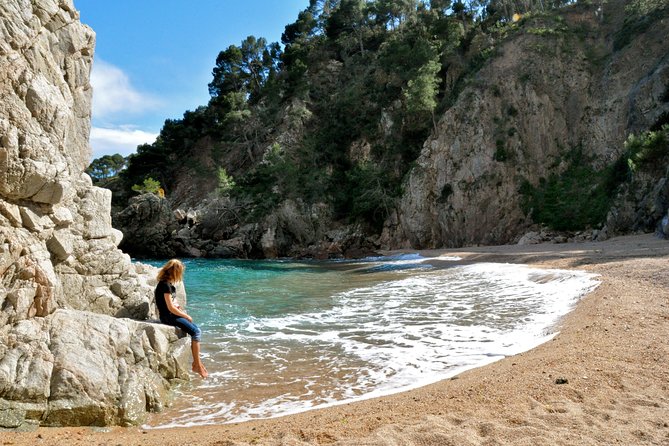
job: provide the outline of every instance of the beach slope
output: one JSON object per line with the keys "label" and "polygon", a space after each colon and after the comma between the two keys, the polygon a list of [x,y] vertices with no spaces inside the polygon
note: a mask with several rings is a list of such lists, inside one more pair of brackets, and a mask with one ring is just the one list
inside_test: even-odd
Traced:
{"label": "beach slope", "polygon": [[669,444],[669,273],[669,243],[649,234],[616,238],[605,242],[591,243],[488,247],[422,252],[427,256],[446,254],[460,256],[466,261],[523,263],[542,268],[578,269],[600,274],[601,285],[582,300],[557,328],[559,332],[552,340],[532,350],[462,374],[426,387],[386,397],[332,407],[279,418],[238,424],[163,430],[144,430],[140,428],[114,428],[103,432],[89,428],[43,428],[30,432],[2,432],[3,444],[22,445],[297,445],[328,444],[347,445],[552,445]]}

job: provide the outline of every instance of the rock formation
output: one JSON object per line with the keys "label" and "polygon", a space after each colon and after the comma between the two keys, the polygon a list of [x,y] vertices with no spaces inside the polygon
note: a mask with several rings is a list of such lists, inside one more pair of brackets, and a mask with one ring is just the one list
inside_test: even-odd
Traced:
{"label": "rock formation", "polygon": [[171,201],[149,193],[131,198],[127,207],[114,215],[114,226],[122,230],[125,236],[120,247],[138,258],[195,257],[226,258],[267,258],[288,257],[325,259],[329,258],[358,257],[374,254],[378,247],[359,225],[334,225],[329,207],[321,203],[310,205],[287,199],[259,223],[240,225],[236,222],[228,199],[221,197],[204,199],[195,207],[171,211]]}
{"label": "rock formation", "polygon": [[132,264],[129,256],[116,249],[123,235],[110,225],[111,191],[94,187],[84,171],[90,160],[89,144],[91,90],[89,79],[95,36],[91,29],[81,24],[71,0],[5,0],[0,7],[0,271],[2,275],[0,295],[0,427],[15,427],[27,421],[51,425],[140,423],[146,410],[158,410],[164,403],[170,380],[188,378],[187,368],[183,367],[188,339],[180,339],[173,328],[128,319],[144,320],[151,316],[152,288],[149,277],[156,272],[144,266]]}
{"label": "rock formation", "polygon": [[165,200],[152,193],[148,193],[131,198],[128,207],[114,215],[114,226],[123,228],[124,237],[119,248],[134,254],[140,253],[140,257],[159,258],[167,258],[181,255],[184,245],[176,243],[172,236],[179,228],[174,214]]}
{"label": "rock formation", "polygon": [[[662,113],[669,111],[669,103],[661,99],[669,84],[669,44],[666,38],[666,20],[659,20],[629,44],[619,49],[613,48],[612,36],[620,29],[624,2],[611,1],[605,9],[606,20],[602,23],[595,9],[564,14],[569,30],[581,30],[581,34],[566,32],[557,24],[536,24],[534,30],[505,41],[492,58],[461,93],[457,102],[440,119],[435,132],[426,142],[415,167],[410,174],[398,210],[387,222],[382,241],[384,245],[393,247],[410,246],[416,248],[508,243],[516,239],[532,224],[521,209],[519,191],[524,180],[534,185],[551,174],[564,171],[569,151],[579,148],[601,167],[610,163],[621,155],[628,134],[648,129]],[[616,229],[629,232],[634,224],[619,222]]]}

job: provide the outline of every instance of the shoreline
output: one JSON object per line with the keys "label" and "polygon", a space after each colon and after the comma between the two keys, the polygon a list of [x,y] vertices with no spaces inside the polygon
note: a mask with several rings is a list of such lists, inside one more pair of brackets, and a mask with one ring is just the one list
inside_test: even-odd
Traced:
{"label": "shoreline", "polygon": [[[421,283],[431,289],[434,299],[430,311],[435,315],[442,311],[442,321],[426,322],[429,327],[435,323],[444,334],[454,330],[450,335],[433,335],[444,343],[438,348],[416,341],[409,350],[400,345],[386,364],[396,374],[379,380],[371,380],[362,388],[357,380],[336,381],[328,378],[327,368],[322,368],[320,380],[316,374],[302,383],[306,386],[321,382],[347,389],[348,397],[344,398],[341,390],[338,397],[318,398],[319,392],[309,387],[312,396],[299,397],[301,387],[281,387],[283,382],[292,381],[288,370],[272,387],[272,393],[260,399],[246,399],[254,392],[246,386],[254,383],[247,377],[244,383],[231,384],[215,381],[210,383],[195,381],[194,387],[180,394],[172,408],[168,408],[161,414],[153,414],[140,426],[146,430],[231,424],[275,418],[388,396],[417,389],[532,349],[557,335],[555,327],[583,296],[599,285],[597,275],[578,271],[534,268],[526,265],[479,262],[462,263],[460,257],[428,257],[411,253],[369,258],[340,264],[324,261],[325,272],[338,271],[376,275],[377,279],[363,285],[356,282],[355,290],[384,283],[391,284],[411,278],[421,278]],[[474,278],[462,279],[459,274],[472,275],[494,287],[496,292],[485,291],[485,295],[501,302],[510,298],[508,305],[516,309],[515,296],[522,295],[523,307],[538,305],[524,321],[517,314],[511,327],[501,327],[493,320],[479,328],[477,323],[464,324],[469,330],[467,336],[457,333],[462,327],[452,313],[447,297],[451,291],[461,290],[463,280],[472,287]],[[459,294],[464,309],[474,305],[486,305],[486,298],[480,297],[473,302],[467,296]],[[366,331],[370,335],[383,333],[383,325],[374,328],[360,326],[347,329]],[[215,375],[219,373],[218,367],[230,365],[215,360],[213,356],[208,369]],[[361,361],[359,372],[372,364],[380,366],[378,362]],[[191,398],[206,406],[199,411],[192,407]],[[504,312],[505,306],[498,303],[492,307]],[[220,386],[227,388],[224,392],[212,390]],[[400,298],[392,293],[385,296],[389,299]],[[229,413],[217,405],[226,403]],[[336,325],[340,320],[334,317],[329,322]],[[406,302],[413,302],[409,289]],[[299,375],[295,379],[304,381],[305,376]],[[357,304],[349,308],[354,312]],[[483,338],[473,343],[473,338]],[[330,364],[337,368],[339,362]],[[469,318],[465,311],[462,317]],[[527,293],[536,297],[528,298]]]}
{"label": "shoreline", "polygon": [[669,277],[665,272],[669,257],[669,242],[647,235],[620,237],[603,242],[587,242],[567,244],[518,245],[436,250],[401,250],[384,253],[417,252],[427,257],[445,255],[462,257],[462,262],[519,263],[541,268],[576,269],[599,274],[600,285],[592,292],[584,296],[556,327],[557,334],[550,340],[528,351],[462,372],[454,377],[408,391],[279,417],[235,424],[144,430],[138,427],[99,429],[85,427],[69,428],[40,428],[32,432],[3,432],[4,444],[84,445],[107,444],[140,445],[177,445],[187,443],[202,445],[238,445],[254,444],[277,445],[338,444],[342,445],[433,444],[669,444],[669,350],[665,341],[669,335]]}

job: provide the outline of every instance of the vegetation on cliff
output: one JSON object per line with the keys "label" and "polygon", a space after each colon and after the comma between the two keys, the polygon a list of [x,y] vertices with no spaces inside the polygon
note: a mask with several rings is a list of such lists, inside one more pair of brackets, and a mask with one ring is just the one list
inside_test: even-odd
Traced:
{"label": "vegetation on cliff", "polygon": [[[212,195],[224,196],[239,225],[260,220],[287,200],[308,204],[324,203],[331,209],[334,221],[361,224],[369,234],[378,234],[402,195],[406,179],[440,115],[455,103],[466,86],[476,81],[477,72],[495,54],[500,43],[522,32],[549,39],[568,35],[570,39],[591,40],[587,30],[565,24],[560,7],[581,8],[602,19],[602,1],[526,0],[452,1],[446,0],[312,0],[295,22],[286,26],[280,45],[252,36],[219,52],[209,87],[211,99],[207,105],[185,113],[182,119],[166,121],[155,143],[140,146],[120,174],[115,200],[127,201],[133,186],[156,180],[174,202],[188,206]],[[535,221],[560,229],[581,229],[602,224],[617,186],[624,180],[629,168],[622,158],[610,166],[600,166],[578,148],[565,149],[562,166],[538,185],[525,184],[521,189],[526,211]],[[666,13],[666,5],[656,0],[628,1],[624,25],[614,37],[614,47],[622,47]],[[502,164],[515,162],[504,142],[514,136],[516,128],[500,133],[494,159]],[[586,55],[594,70],[601,66],[608,53],[594,44]],[[552,52],[549,41],[539,49]],[[519,112],[510,105],[508,115]]]}
{"label": "vegetation on cliff", "polygon": [[[401,182],[431,130],[435,116],[452,102],[463,82],[491,52],[480,43],[483,34],[509,25],[514,14],[562,6],[566,1],[512,3],[508,1],[466,2],[404,0],[400,1],[312,0],[294,23],[287,25],[280,45],[253,36],[220,52],[209,87],[212,98],[208,105],[185,113],[181,120],[167,120],[156,143],[140,146],[136,155],[131,156],[122,175],[126,192],[149,177],[157,179],[170,194],[184,167],[213,179],[222,167],[236,180],[233,196],[251,201],[264,213],[285,197],[324,201],[334,206],[337,215],[379,226],[401,190]],[[284,141],[288,132],[294,141]]]}

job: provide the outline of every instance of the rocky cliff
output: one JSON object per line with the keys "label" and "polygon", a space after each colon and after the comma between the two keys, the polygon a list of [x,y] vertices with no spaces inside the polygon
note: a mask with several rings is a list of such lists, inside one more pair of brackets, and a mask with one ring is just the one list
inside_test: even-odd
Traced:
{"label": "rocky cliff", "polygon": [[81,24],[71,0],[5,0],[0,7],[0,271],[2,275],[0,301],[0,427],[15,427],[24,422],[59,425],[139,423],[147,410],[156,410],[165,404],[170,379],[187,378],[187,368],[182,367],[188,354],[187,339],[180,339],[173,328],[128,319],[145,320],[151,313],[152,288],[149,268],[132,264],[129,257],[117,248],[123,234],[111,227],[111,191],[94,187],[84,171],[90,160],[89,144],[91,89],[89,80],[95,37],[91,29]]}
{"label": "rocky cliff", "polygon": [[[434,133],[426,142],[419,158],[406,183],[405,192],[395,213],[386,224],[382,243],[390,247],[410,246],[418,248],[506,243],[516,240],[533,223],[522,208],[520,190],[524,181],[535,186],[551,175],[566,170],[568,154],[576,149],[588,155],[587,161],[595,167],[604,167],[621,155],[628,134],[649,129],[669,107],[666,94],[669,83],[669,49],[667,18],[653,22],[627,45],[616,47],[614,37],[622,31],[625,2],[609,1],[604,9],[582,8],[567,10],[557,19],[538,18],[525,24],[524,32],[489,48],[493,55],[461,93],[457,102],[441,118]],[[609,215],[609,223],[621,232],[639,229],[631,216],[626,223]],[[655,211],[660,218],[666,208]]]}

